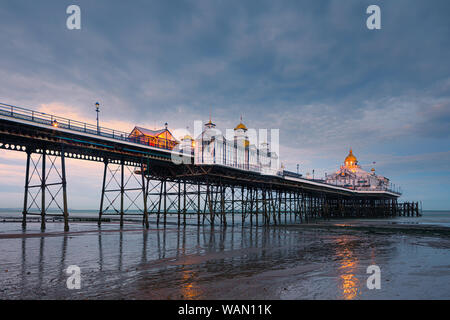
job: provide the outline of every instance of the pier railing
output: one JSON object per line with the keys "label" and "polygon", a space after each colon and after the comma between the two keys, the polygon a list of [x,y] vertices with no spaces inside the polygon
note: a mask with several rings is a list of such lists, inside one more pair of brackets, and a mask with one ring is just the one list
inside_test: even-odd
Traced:
{"label": "pier railing", "polygon": [[75,131],[122,141],[130,142],[167,150],[172,150],[173,146],[173,141],[168,139],[160,138],[155,142],[140,138],[133,137],[129,137],[129,133],[118,130],[102,127],[79,121],[28,109],[11,105],[0,103],[0,115],[22,120],[30,121],[36,123],[46,125],[50,127],[67,129]]}
{"label": "pier railing", "polygon": [[303,177],[302,174],[296,173],[291,171],[283,170],[284,171],[280,171],[278,175],[282,176],[283,177],[288,177],[295,178],[303,180],[307,180],[320,183],[324,185],[334,186],[348,189],[358,191],[382,191],[389,192],[400,195],[402,194],[401,190],[398,190],[393,188],[381,186],[378,186],[374,188],[372,187],[363,187],[359,186],[353,187],[335,183],[326,182],[326,180],[320,179],[312,179]]}
{"label": "pier railing", "polygon": [[323,181],[322,183],[335,186],[346,188],[357,191],[382,191],[394,193],[399,195],[403,194],[402,193],[400,189],[395,189],[390,187],[380,186],[373,187],[355,186],[348,186],[336,183],[332,183]]}
{"label": "pier railing", "polygon": [[[155,140],[150,140],[146,138],[131,136],[127,132],[94,125],[88,123],[53,115],[7,104],[0,103],[0,115],[17,119],[29,121],[51,127],[66,129],[112,139],[134,143],[166,150],[172,150],[176,142],[162,138]],[[263,168],[259,165],[227,163],[221,165],[249,171],[272,175],[287,176],[305,180],[311,180],[303,177],[299,174],[285,170],[281,171],[270,168]],[[347,189],[362,191],[385,191],[401,195],[401,191],[386,187],[381,187],[374,188],[365,188],[359,187]],[[196,157],[195,164],[218,164],[212,161],[199,161],[199,157]],[[345,186],[332,183],[327,183],[322,180],[313,180],[325,184],[347,188]]]}

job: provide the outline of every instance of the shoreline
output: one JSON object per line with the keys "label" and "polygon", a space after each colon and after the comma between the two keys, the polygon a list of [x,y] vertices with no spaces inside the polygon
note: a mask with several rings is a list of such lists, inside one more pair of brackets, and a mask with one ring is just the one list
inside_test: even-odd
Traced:
{"label": "shoreline", "polygon": [[[252,225],[246,224],[243,226],[239,224],[234,226],[230,225],[225,226],[217,225],[214,228],[218,229],[223,228],[259,228],[304,229],[343,230],[374,232],[383,233],[381,232],[417,234],[422,235],[450,236],[450,227],[430,223],[426,224],[418,222],[416,223],[398,222],[393,219],[377,219],[347,218],[342,219],[318,220],[306,223],[292,223],[277,225],[273,224],[269,225]],[[26,234],[26,228],[20,235],[12,234],[4,234],[0,233],[0,239],[9,237],[36,236],[42,235],[47,236],[55,234],[80,234],[86,232],[90,233],[95,232],[95,230],[59,232],[45,232]],[[75,223],[88,224],[99,221],[95,218],[85,217],[75,217],[68,221]],[[0,217],[0,224],[19,223],[23,222],[21,218],[7,217]],[[116,226],[119,218],[101,218],[105,225]],[[168,220],[167,223],[167,228],[175,229],[184,227],[176,222]],[[150,226],[149,230],[156,229],[165,229],[161,222],[158,227],[155,221],[150,221]],[[125,224],[130,225],[140,224],[140,220],[136,219],[124,219]],[[45,222],[48,224],[63,224],[62,219],[56,219],[50,218]],[[210,226],[187,223],[186,227],[212,227]],[[133,229],[125,229],[122,231],[134,231],[145,230],[144,226]],[[35,218],[26,222],[31,224],[40,222],[40,218]],[[118,227],[118,230],[99,230],[102,232],[121,231]],[[412,218],[416,220],[421,218]]]}
{"label": "shoreline", "polygon": [[[40,233],[39,223],[30,222],[26,231],[22,231],[20,223],[0,223],[0,249],[2,253],[0,264],[0,299],[139,299],[210,300],[274,299],[449,299],[450,292],[447,284],[450,280],[450,240],[447,227],[438,226],[407,225],[378,220],[361,220],[340,220],[282,226],[229,226],[225,228],[205,226],[170,226],[157,228],[153,222],[148,230],[136,222],[127,222],[121,231],[118,223],[104,223],[100,228],[94,222],[74,222],[72,231],[64,232],[62,222],[48,223],[46,232]],[[67,290],[65,269],[70,265],[79,265],[82,271],[82,290]],[[382,290],[368,290],[366,286],[367,266],[377,264],[382,271]]]}

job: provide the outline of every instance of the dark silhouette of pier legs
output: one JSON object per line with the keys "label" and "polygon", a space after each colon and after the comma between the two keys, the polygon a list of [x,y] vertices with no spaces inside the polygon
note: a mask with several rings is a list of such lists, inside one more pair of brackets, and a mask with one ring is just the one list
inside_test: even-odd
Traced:
{"label": "dark silhouette of pier legs", "polygon": [[[422,215],[418,202],[397,203],[397,199],[387,197],[359,195],[355,196],[328,193],[290,186],[286,188],[272,183],[263,184],[248,182],[236,182],[225,177],[193,175],[194,179],[188,176],[154,175],[153,168],[141,158],[138,162],[104,158],[104,165],[98,224],[100,226],[105,215],[115,215],[123,228],[126,216],[140,216],[144,227],[149,228],[151,214],[156,216],[157,226],[162,222],[165,228],[168,223],[175,223],[179,226],[186,226],[188,217],[195,218],[189,221],[203,226],[206,220],[213,228],[218,222],[224,228],[229,222],[234,227],[237,216],[241,218],[240,225],[279,225],[293,223],[306,223],[322,219],[368,217],[366,218],[389,217],[413,217]],[[25,176],[25,190],[22,217],[22,224],[25,229],[28,215],[39,215],[41,220],[41,229],[45,231],[48,209],[51,204],[56,204],[62,212],[65,232],[69,230],[69,215],[67,203],[66,155],[63,150],[59,151],[43,149],[28,149]],[[62,207],[56,202],[56,198],[62,195]],[[59,156],[61,165],[59,170],[55,163]],[[49,188],[59,185],[60,189],[55,192]],[[32,206],[37,207],[38,213],[30,210]],[[173,216],[177,220],[168,220]],[[32,190],[38,191],[33,195]]]}
{"label": "dark silhouette of pier legs", "polygon": [[[69,226],[68,219],[69,217],[67,199],[67,187],[65,157],[64,150],[34,149],[36,150],[27,149],[27,155],[25,177],[24,199],[22,215],[22,227],[26,229],[27,219],[28,215],[36,215],[40,216],[41,228],[43,232],[46,228],[46,223],[47,211],[53,204],[59,209],[62,214],[64,223],[64,231],[69,231]],[[62,206],[58,201],[58,196],[62,196]],[[58,168],[57,163],[58,158],[60,158],[60,168]]]}
{"label": "dark silhouette of pier legs", "polygon": [[103,179],[101,196],[98,223],[99,227],[101,225],[101,221],[103,212],[103,208],[105,195],[105,189],[107,173],[108,162],[106,159],[104,162],[104,168]]}
{"label": "dark silhouette of pier legs", "polygon": [[23,206],[23,210],[22,227],[24,228],[26,227],[26,223],[28,207],[29,184],[30,174],[30,168],[31,152],[27,151],[26,169],[25,180],[24,202]]}
{"label": "dark silhouette of pier legs", "polygon": [[125,191],[124,182],[124,163],[122,159],[121,161],[120,167],[121,169],[121,176],[120,195],[120,225],[121,229],[123,227],[124,209],[124,195]]}
{"label": "dark silhouette of pier legs", "polygon": [[[148,189],[145,167],[142,161],[139,163],[130,162],[122,160],[117,160],[105,159],[104,164],[102,187],[98,220],[98,225],[100,226],[104,215],[113,215],[115,214],[119,216],[120,225],[121,229],[124,225],[125,215],[142,215],[143,226],[149,228],[148,213]],[[131,212],[136,209],[139,213]]]}
{"label": "dark silhouette of pier legs", "polygon": [[44,150],[42,154],[42,160],[41,158],[42,164],[41,187],[41,230],[44,231],[46,226],[45,223],[46,223],[45,219],[46,209],[45,195],[46,183],[46,175],[47,177],[46,170],[46,156],[45,151],[47,150]]}
{"label": "dark silhouette of pier legs", "polygon": [[64,231],[69,231],[68,217],[69,215],[68,211],[67,198],[67,187],[65,163],[65,157],[64,150],[62,150],[61,155],[61,178],[62,182],[63,200],[63,205],[64,225]]}
{"label": "dark silhouette of pier legs", "polygon": [[147,229],[149,228],[148,211],[148,207],[147,203],[148,197],[148,185],[146,182],[145,173],[146,175],[145,169],[146,171],[143,161],[141,163],[141,182],[143,201],[143,224]]}

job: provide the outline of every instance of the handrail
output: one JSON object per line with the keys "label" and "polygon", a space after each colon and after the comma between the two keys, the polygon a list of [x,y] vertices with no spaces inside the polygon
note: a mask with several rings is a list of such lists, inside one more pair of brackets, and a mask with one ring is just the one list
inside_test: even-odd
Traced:
{"label": "handrail", "polygon": [[[6,116],[19,119],[26,120],[55,127],[106,137],[118,140],[130,142],[167,150],[172,150],[176,142],[163,138],[159,138],[155,141],[140,137],[130,137],[130,133],[104,127],[99,127],[88,123],[48,114],[46,113],[24,108],[2,103],[0,103],[0,114]],[[259,172],[263,171],[261,167],[248,164],[228,164],[221,165],[252,171]],[[350,189],[358,191],[386,191],[402,195],[400,191],[393,190],[389,188],[369,188],[365,189]],[[277,173],[277,169],[265,168],[275,175],[279,174],[283,175],[283,173]],[[321,182],[326,185],[337,186],[349,189],[350,188],[337,184]],[[283,172],[288,172],[291,177],[298,174],[286,171]],[[299,175],[297,178],[304,180],[308,180]]]}
{"label": "handrail", "polygon": [[402,192],[392,189],[388,187],[377,187],[373,188],[369,187],[361,187],[355,186],[357,187],[351,186],[351,187],[335,183],[331,183],[323,181],[316,179],[315,180],[302,177],[301,175],[297,176],[297,174],[289,171],[284,170],[280,175],[298,179],[306,181],[311,181],[318,182],[324,185],[338,187],[350,190],[357,191],[382,191],[394,193],[402,196]]}
{"label": "handrail", "polygon": [[147,139],[139,137],[129,137],[130,134],[123,131],[102,127],[83,122],[49,114],[42,112],[24,108],[2,103],[0,103],[0,114],[6,116],[19,119],[26,120],[55,127],[106,137],[118,140],[131,142],[135,143],[167,150],[172,150],[175,143],[173,140],[162,138],[157,138],[157,141],[151,141]]}
{"label": "handrail", "polygon": [[374,187],[376,188],[368,187],[358,187],[360,186],[352,187],[351,188],[343,185],[332,183],[323,182],[324,184],[341,187],[346,188],[351,190],[360,191],[384,191],[393,193],[401,195],[403,193],[398,190],[393,189],[386,187]]}

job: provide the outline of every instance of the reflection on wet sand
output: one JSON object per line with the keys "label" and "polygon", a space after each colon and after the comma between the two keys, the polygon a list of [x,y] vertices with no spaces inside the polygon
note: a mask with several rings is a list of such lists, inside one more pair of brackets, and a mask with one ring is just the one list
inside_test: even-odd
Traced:
{"label": "reflection on wet sand", "polygon": [[[49,290],[62,290],[60,297],[78,295],[76,291],[67,291],[65,287],[66,269],[71,264],[80,265],[86,287],[115,290],[120,294],[125,287],[124,283],[133,283],[144,290],[153,287],[160,288],[166,285],[178,289],[179,295],[175,298],[197,299],[202,297],[203,292],[201,283],[211,282],[215,279],[229,279],[234,273],[221,272],[226,269],[235,270],[239,274],[251,275],[280,264],[283,258],[294,260],[297,253],[293,244],[295,239],[282,230],[262,228],[211,228],[196,227],[192,228],[155,229],[134,231],[112,232],[100,228],[97,233],[73,235],[63,234],[51,237],[29,237],[25,234],[21,239],[22,245],[19,274],[21,293],[16,293],[18,297],[28,297],[30,293]],[[59,284],[57,289],[50,282]],[[197,278],[201,275],[200,284]]]}
{"label": "reflection on wet sand", "polygon": [[[238,227],[216,228],[194,226],[144,229],[135,224],[129,224],[121,231],[107,225],[99,228],[95,225],[79,223],[78,227],[83,230],[75,233],[26,233],[10,238],[3,233],[0,248],[2,255],[0,263],[0,299],[221,299],[302,299],[329,298],[353,299],[370,297],[377,292],[365,290],[365,270],[370,263],[386,267],[399,253],[399,239],[359,233],[345,234],[321,230],[293,228]],[[66,286],[67,275],[65,271],[69,265],[78,265],[81,269],[81,290],[68,290]],[[421,248],[414,246],[414,252],[403,250],[404,254],[416,255]],[[407,260],[401,259],[402,268]],[[384,286],[383,293],[391,288]]]}
{"label": "reflection on wet sand", "polygon": [[183,272],[182,270],[182,275],[183,279],[181,285],[180,293],[181,298],[190,300],[193,299],[197,299],[201,298],[201,290],[199,286],[197,284],[195,280],[196,276],[194,272],[189,270],[184,270]]}
{"label": "reflection on wet sand", "polygon": [[[303,259],[302,255],[309,255],[309,251],[305,250],[309,242],[303,242],[303,235],[273,228],[216,228],[200,227],[188,228],[182,227],[162,229],[112,231],[99,228],[97,233],[70,235],[66,234],[50,237],[30,237],[26,235],[21,238],[21,259],[16,262],[22,266],[18,270],[17,285],[21,290],[11,294],[6,298],[93,298],[104,297],[109,298],[178,299],[207,299],[213,294],[218,294],[214,288],[215,282],[236,280],[240,283],[248,283],[247,278],[272,270],[278,270],[284,264],[290,265]],[[337,255],[341,257],[344,294],[347,298],[352,297],[357,284],[353,275],[349,274],[355,262],[345,240],[335,243]],[[82,291],[67,290],[65,284],[67,277],[65,270],[71,264],[79,265],[82,271]]]}
{"label": "reflection on wet sand", "polygon": [[347,236],[343,236],[340,238],[336,239],[336,257],[339,263],[338,271],[339,273],[339,288],[342,292],[343,298],[347,300],[351,300],[357,297],[359,293],[359,280],[355,274],[357,270],[359,261],[352,249],[355,239],[352,237]]}

